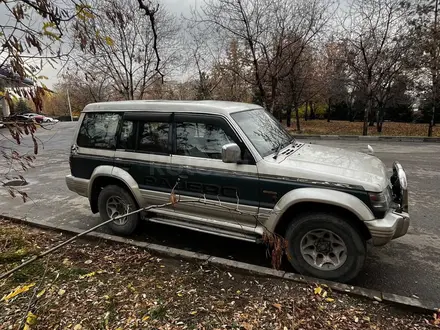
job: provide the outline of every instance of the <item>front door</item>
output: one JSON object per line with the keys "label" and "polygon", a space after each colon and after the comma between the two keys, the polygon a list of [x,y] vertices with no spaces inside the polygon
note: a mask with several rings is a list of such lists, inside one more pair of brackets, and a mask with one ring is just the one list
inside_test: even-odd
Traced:
{"label": "front door", "polygon": [[[171,157],[172,167],[169,172],[174,179],[172,183],[176,183],[176,194],[181,196],[182,200],[192,199],[199,202],[192,204],[182,203],[175,206],[180,211],[190,215],[223,222],[235,223],[236,225],[252,227],[256,227],[259,204],[258,197],[258,175],[255,163],[233,130],[224,118],[215,115],[185,114],[176,114],[173,125],[173,151]],[[229,143],[237,143],[242,149],[243,160],[242,164],[223,163],[221,157],[222,146]]]}

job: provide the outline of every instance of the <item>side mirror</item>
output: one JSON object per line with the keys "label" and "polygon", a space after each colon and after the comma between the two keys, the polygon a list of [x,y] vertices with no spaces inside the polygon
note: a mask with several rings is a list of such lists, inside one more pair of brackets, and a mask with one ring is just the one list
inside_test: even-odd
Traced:
{"label": "side mirror", "polygon": [[240,161],[241,159],[241,150],[237,144],[233,143],[231,143],[223,145],[222,150],[222,161],[225,163],[236,163]]}

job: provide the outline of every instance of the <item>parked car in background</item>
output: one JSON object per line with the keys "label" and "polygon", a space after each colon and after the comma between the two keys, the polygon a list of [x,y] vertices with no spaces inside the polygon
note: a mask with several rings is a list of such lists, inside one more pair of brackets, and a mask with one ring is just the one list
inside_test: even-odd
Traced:
{"label": "parked car in background", "polygon": [[19,115],[27,119],[32,120],[33,120],[38,123],[42,123],[45,117],[40,114],[34,113],[26,113]]}
{"label": "parked car in background", "polygon": [[60,121],[57,119],[51,118],[53,117],[43,116],[43,122],[46,123],[56,123]]}
{"label": "parked car in background", "polygon": [[47,116],[43,114],[33,113],[26,113],[21,115],[22,116],[26,118],[31,119],[37,122],[38,123],[57,123],[58,121],[58,120],[51,117]]}

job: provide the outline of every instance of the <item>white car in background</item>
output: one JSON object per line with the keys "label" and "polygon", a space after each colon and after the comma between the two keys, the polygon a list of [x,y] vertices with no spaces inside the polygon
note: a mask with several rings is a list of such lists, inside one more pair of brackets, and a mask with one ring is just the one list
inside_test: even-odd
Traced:
{"label": "white car in background", "polygon": [[60,121],[57,119],[55,119],[51,117],[44,116],[43,121],[43,123],[57,123]]}
{"label": "white car in background", "polygon": [[27,114],[23,114],[22,116],[29,119],[34,119],[39,123],[55,123],[59,122],[59,120],[42,114],[34,113],[25,113]]}

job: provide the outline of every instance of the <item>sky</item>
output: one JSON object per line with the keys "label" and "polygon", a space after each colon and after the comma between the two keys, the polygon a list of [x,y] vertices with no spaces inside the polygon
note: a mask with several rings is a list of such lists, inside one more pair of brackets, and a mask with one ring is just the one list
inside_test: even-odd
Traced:
{"label": "sky", "polygon": [[[188,17],[190,14],[191,8],[198,7],[196,6],[204,0],[156,0],[165,7],[180,20],[182,15]],[[58,80],[57,76],[61,68],[60,63],[53,68],[49,65],[45,65],[41,71],[40,75],[47,76],[48,80],[43,81],[48,88],[52,88],[56,84]],[[6,15],[7,11],[3,6],[0,6],[0,22],[4,23],[7,19]]]}

